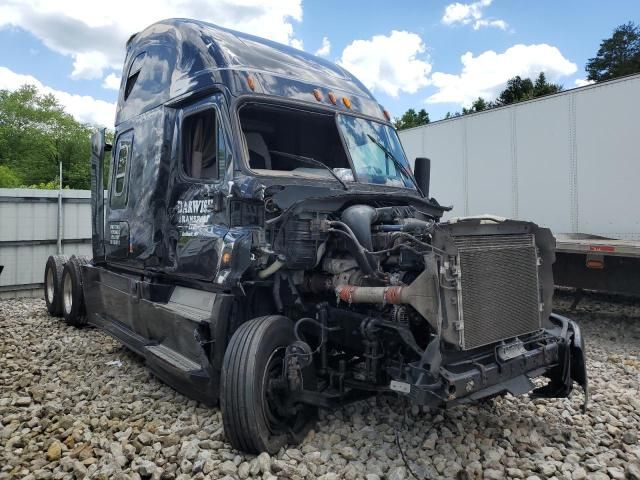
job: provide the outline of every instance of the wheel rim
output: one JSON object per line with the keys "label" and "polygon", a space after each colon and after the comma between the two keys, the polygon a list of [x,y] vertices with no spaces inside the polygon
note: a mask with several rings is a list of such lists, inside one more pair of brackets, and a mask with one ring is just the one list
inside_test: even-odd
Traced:
{"label": "wheel rim", "polygon": [[[305,423],[304,414],[301,410],[297,409],[296,413],[291,412],[291,405],[288,405],[289,392],[287,379],[284,376],[285,347],[278,347],[273,351],[268,360],[263,373],[262,386],[262,409],[263,417],[272,435],[285,435],[291,432],[298,432]],[[279,387],[273,388],[274,383]]]}
{"label": "wheel rim", "polygon": [[54,299],[54,285],[53,272],[51,268],[47,269],[46,284],[45,288],[47,300],[49,304],[52,304]]}
{"label": "wheel rim", "polygon": [[277,411],[276,395],[273,389],[273,382],[282,376],[282,355],[278,354],[281,348],[277,348],[270,356],[267,362],[263,373],[262,388],[262,396],[263,400],[262,405],[263,415],[270,429],[275,434],[283,420]]}
{"label": "wheel rim", "polygon": [[65,275],[63,283],[63,298],[64,310],[66,314],[70,314],[73,305],[72,292],[72,281],[70,275]]}
{"label": "wheel rim", "polygon": [[262,405],[263,416],[272,434],[277,435],[284,434],[292,428],[295,423],[295,418],[283,414],[283,409],[285,409],[286,397],[286,388],[273,389],[274,383],[287,382],[283,377],[283,367],[285,347],[279,347],[273,351],[268,360],[263,374],[262,389],[262,396],[263,400]]}

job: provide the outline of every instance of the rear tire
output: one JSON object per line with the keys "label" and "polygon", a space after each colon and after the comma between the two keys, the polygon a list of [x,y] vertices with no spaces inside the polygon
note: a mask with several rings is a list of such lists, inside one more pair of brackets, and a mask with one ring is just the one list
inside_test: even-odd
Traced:
{"label": "rear tire", "polygon": [[62,302],[62,278],[64,266],[68,261],[69,257],[65,255],[53,255],[48,257],[45,268],[44,277],[44,295],[47,308],[50,315],[58,317],[62,316],[63,309]]}
{"label": "rear tire", "polygon": [[[267,452],[273,454],[286,444],[297,444],[302,441],[315,420],[316,408],[306,405],[295,405],[295,412],[281,408],[288,395],[282,389],[283,360],[286,347],[295,340],[292,322],[284,316],[272,315],[254,319],[241,325],[231,338],[225,353],[222,372],[220,400],[225,435],[235,449],[252,453]],[[307,389],[315,387],[312,366],[304,371],[304,382]]]}
{"label": "rear tire", "polygon": [[83,290],[81,267],[89,262],[88,258],[84,256],[74,256],[65,264],[62,276],[62,286],[61,290],[62,302],[62,313],[67,324],[78,327],[86,325],[87,321]]}

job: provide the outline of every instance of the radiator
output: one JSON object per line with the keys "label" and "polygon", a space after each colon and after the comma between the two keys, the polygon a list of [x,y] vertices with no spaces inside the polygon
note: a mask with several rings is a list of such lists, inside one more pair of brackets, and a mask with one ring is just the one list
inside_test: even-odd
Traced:
{"label": "radiator", "polygon": [[482,235],[453,237],[459,252],[461,290],[460,297],[462,307],[459,311],[462,329],[462,348],[467,350],[533,332],[542,327],[541,319],[536,246],[534,236],[530,234],[514,234],[512,235]]}

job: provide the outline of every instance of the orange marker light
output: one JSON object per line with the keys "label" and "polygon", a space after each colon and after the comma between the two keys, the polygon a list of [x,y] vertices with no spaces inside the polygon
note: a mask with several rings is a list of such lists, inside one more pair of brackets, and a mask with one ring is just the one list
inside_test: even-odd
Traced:
{"label": "orange marker light", "polygon": [[329,91],[328,96],[329,99],[333,105],[336,105],[337,101],[335,95]]}
{"label": "orange marker light", "polygon": [[391,119],[389,112],[385,109],[384,111],[383,109],[383,113],[385,117],[389,122]]}
{"label": "orange marker light", "polygon": [[248,76],[247,79],[247,83],[249,87],[252,91],[255,91],[255,83],[254,79],[250,76]]}
{"label": "orange marker light", "polygon": [[586,261],[586,267],[590,269],[604,269],[604,261],[595,259],[591,259]]}
{"label": "orange marker light", "polygon": [[342,97],[342,101],[346,108],[351,109],[351,103],[350,99],[346,97]]}
{"label": "orange marker light", "polygon": [[230,265],[232,256],[230,252],[224,252],[222,256],[222,260],[221,262],[223,267],[229,266]]}
{"label": "orange marker light", "polygon": [[315,89],[313,90],[313,94],[315,98],[317,101],[321,101],[322,99],[322,95],[320,91],[321,90]]}

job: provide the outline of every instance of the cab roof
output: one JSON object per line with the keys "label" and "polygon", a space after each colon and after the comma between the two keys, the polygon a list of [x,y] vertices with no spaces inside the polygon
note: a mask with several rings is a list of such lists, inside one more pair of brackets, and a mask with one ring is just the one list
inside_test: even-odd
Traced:
{"label": "cab roof", "polygon": [[345,69],[331,62],[294,48],[255,36],[231,30],[201,21],[185,19],[167,19],[154,24],[129,38],[116,114],[116,125],[157,106],[174,101],[178,101],[216,86],[225,85],[233,95],[258,94],[300,100],[315,104],[320,103],[339,110],[349,110],[385,120],[383,109],[363,84]]}

